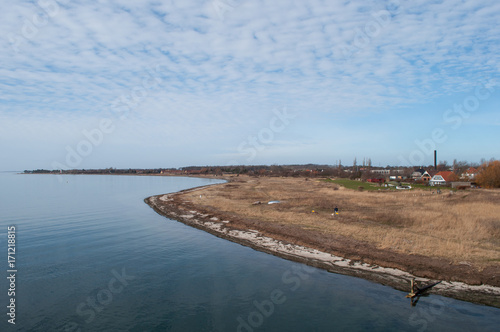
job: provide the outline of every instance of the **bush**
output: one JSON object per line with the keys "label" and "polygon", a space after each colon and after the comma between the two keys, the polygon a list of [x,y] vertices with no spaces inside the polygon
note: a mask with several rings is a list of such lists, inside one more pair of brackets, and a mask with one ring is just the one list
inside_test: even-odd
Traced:
{"label": "bush", "polygon": [[500,188],[500,161],[493,161],[487,162],[482,165],[477,176],[476,181],[480,186],[487,188]]}

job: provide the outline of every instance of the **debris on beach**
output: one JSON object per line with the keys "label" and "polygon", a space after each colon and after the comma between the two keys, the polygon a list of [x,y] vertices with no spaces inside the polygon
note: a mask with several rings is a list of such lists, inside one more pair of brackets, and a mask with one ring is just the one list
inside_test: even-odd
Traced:
{"label": "debris on beach", "polygon": [[278,204],[282,202],[278,200],[272,200],[274,201],[269,201],[268,204]]}

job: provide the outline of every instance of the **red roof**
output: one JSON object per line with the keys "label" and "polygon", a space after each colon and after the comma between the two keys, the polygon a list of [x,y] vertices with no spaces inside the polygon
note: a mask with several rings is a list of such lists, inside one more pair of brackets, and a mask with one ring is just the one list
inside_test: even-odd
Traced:
{"label": "red roof", "polygon": [[441,175],[446,182],[450,182],[451,180],[452,175],[454,175],[455,174],[451,171],[441,171],[434,175],[436,176]]}
{"label": "red roof", "polygon": [[465,172],[468,174],[476,174],[478,171],[476,168],[472,167],[471,167]]}

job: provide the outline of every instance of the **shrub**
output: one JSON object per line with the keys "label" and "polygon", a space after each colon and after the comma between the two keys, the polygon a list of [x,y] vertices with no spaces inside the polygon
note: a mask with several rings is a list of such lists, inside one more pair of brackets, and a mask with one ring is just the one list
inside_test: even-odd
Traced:
{"label": "shrub", "polygon": [[482,165],[477,176],[476,180],[479,185],[486,188],[500,188],[500,161],[495,160],[493,161],[487,162]]}

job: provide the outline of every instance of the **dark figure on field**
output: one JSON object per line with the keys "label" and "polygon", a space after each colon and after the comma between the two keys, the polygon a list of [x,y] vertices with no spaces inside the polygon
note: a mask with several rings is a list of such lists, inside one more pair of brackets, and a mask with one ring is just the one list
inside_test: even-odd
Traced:
{"label": "dark figure on field", "polygon": [[339,214],[339,211],[338,207],[335,207],[334,210],[334,214],[337,215]]}

